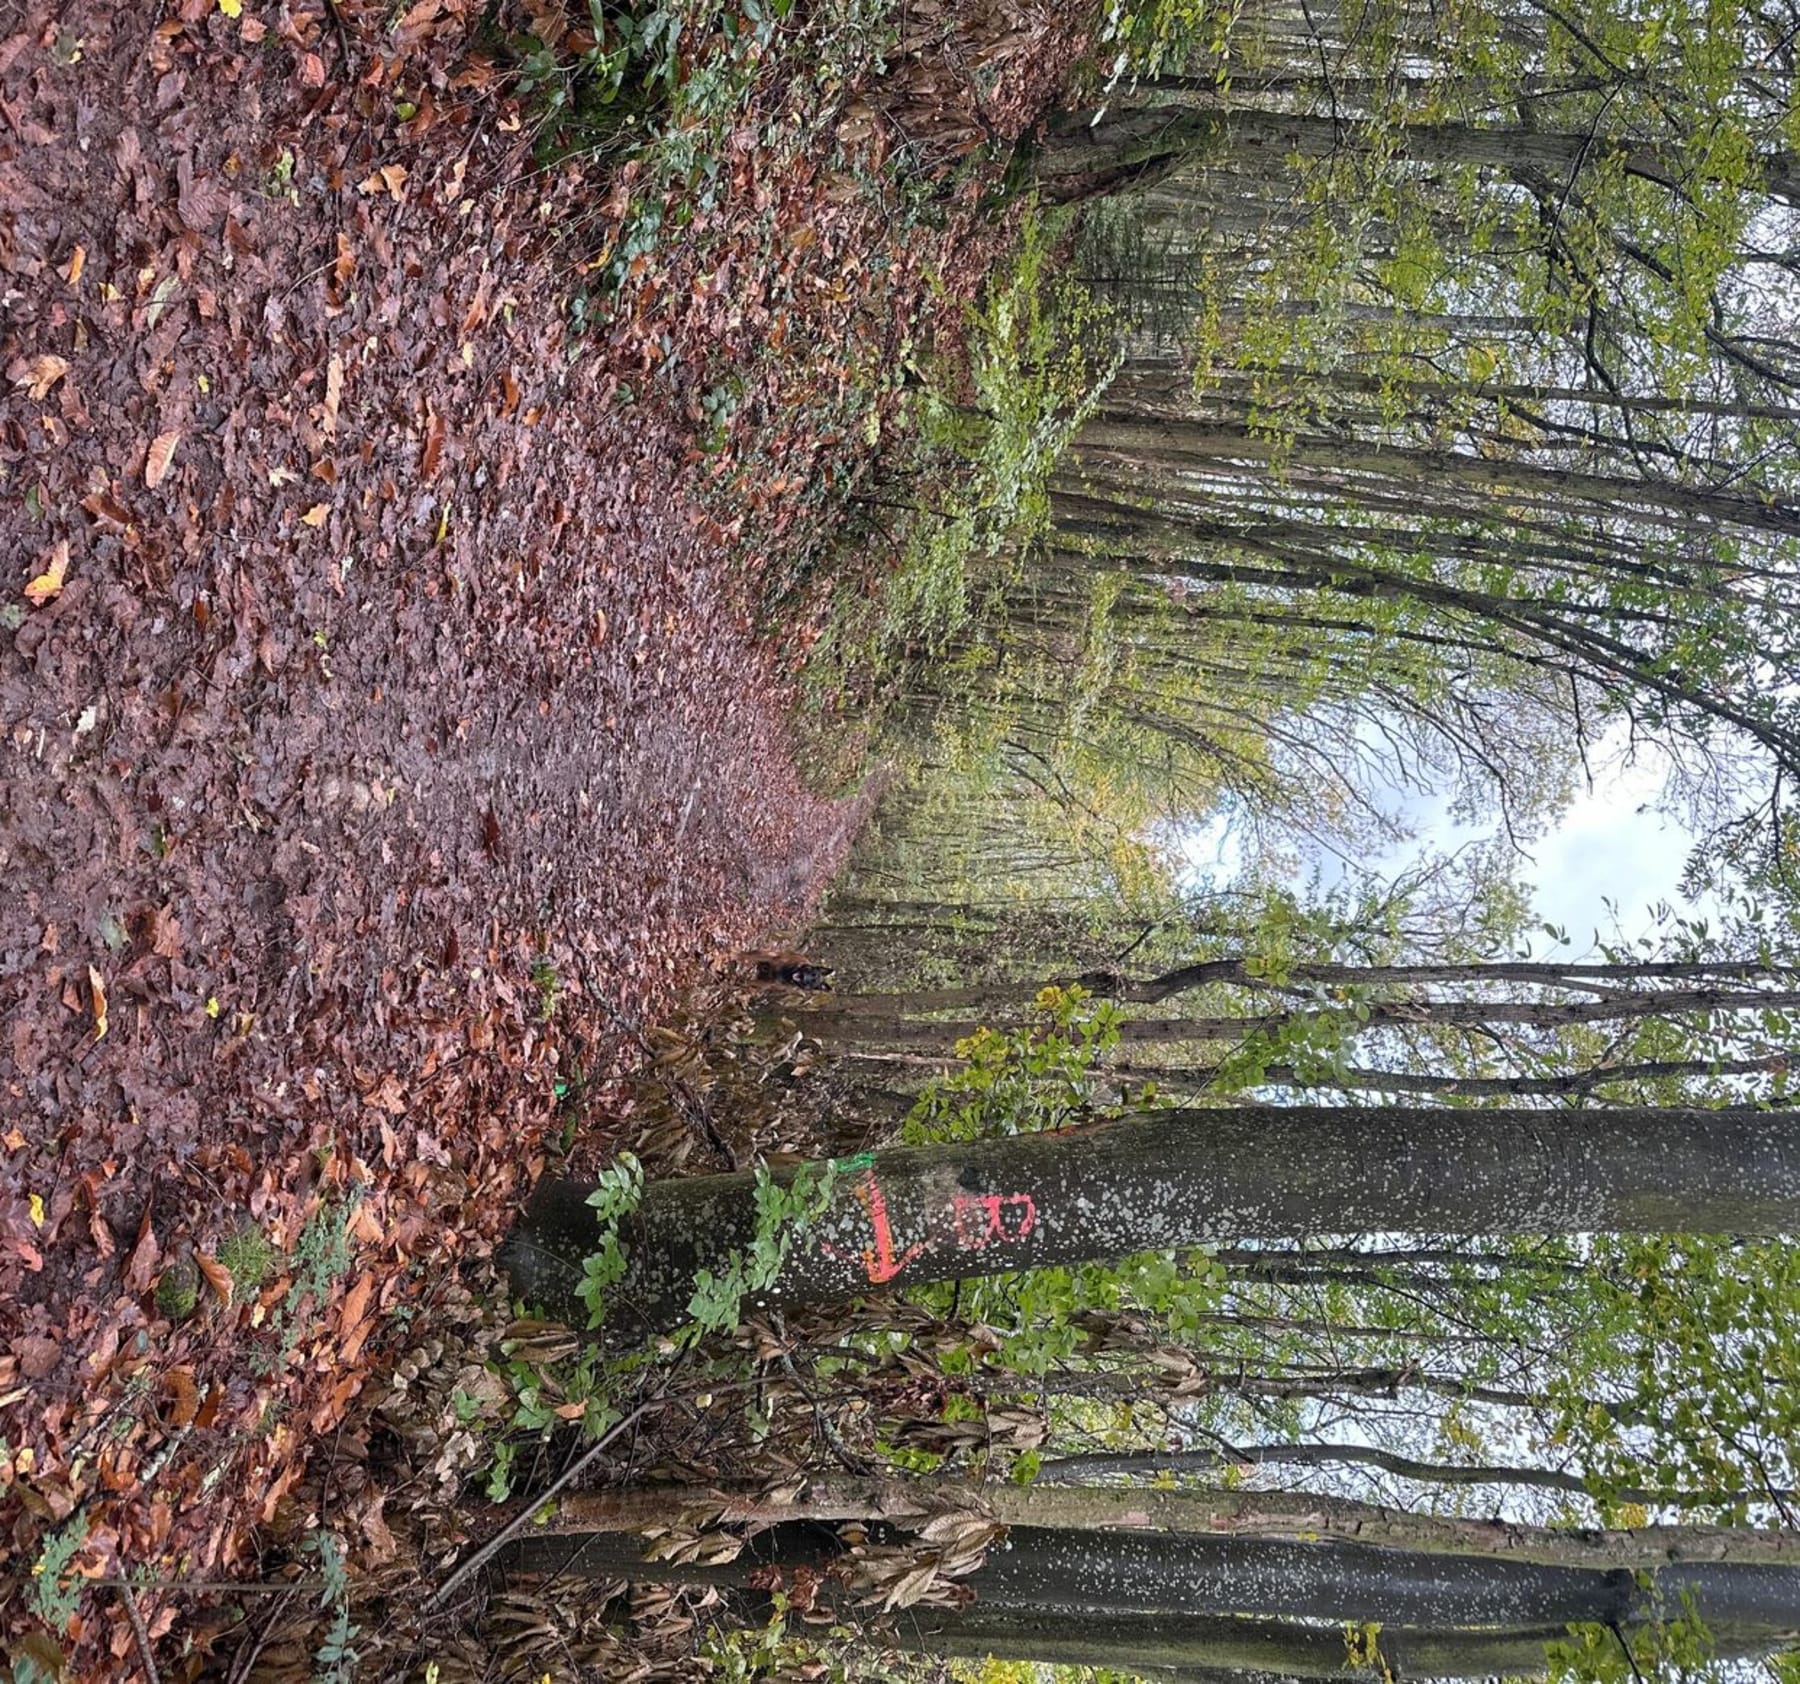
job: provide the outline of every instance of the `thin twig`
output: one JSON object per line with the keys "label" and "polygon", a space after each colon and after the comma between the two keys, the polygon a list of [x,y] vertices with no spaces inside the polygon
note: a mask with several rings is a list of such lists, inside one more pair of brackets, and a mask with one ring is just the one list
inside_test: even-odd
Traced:
{"label": "thin twig", "polygon": [[299,1590],[317,1590],[323,1586],[322,1575],[305,1575],[289,1580],[276,1582],[266,1581],[205,1580],[178,1578],[128,1578],[116,1576],[103,1576],[86,1582],[106,1587],[204,1594],[252,1595],[261,1594],[284,1595]]}
{"label": "thin twig", "polygon": [[[687,1398],[672,1394],[667,1382],[654,1396],[644,1400],[616,1423],[543,1492],[527,1500],[511,1521],[492,1539],[461,1564],[425,1604],[426,1613],[438,1612],[458,1587],[493,1558],[531,1523],[531,1519],[582,1475],[610,1445],[649,1412],[664,1402],[686,1402]],[[697,1389],[715,1398],[754,1389],[759,1381],[746,1381],[717,1385],[704,1385]]]}
{"label": "thin twig", "polygon": [[119,1585],[119,1596],[130,1622],[140,1661],[144,1670],[147,1684],[161,1684],[161,1677],[155,1661],[152,1642],[133,1590],[128,1585]]}
{"label": "thin twig", "polygon": [[639,1404],[604,1434],[540,1495],[521,1508],[519,1513],[490,1540],[454,1570],[446,1581],[426,1602],[426,1612],[434,1612],[442,1607],[453,1592],[478,1570],[491,1560],[527,1526],[533,1516],[591,1466],[611,1444],[653,1407],[662,1402],[668,1394],[665,1390]]}

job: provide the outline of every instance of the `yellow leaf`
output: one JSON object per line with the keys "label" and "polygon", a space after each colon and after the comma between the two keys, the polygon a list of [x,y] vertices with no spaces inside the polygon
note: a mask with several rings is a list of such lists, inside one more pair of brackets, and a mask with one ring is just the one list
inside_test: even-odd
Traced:
{"label": "yellow leaf", "polygon": [[222,1008],[217,996],[211,996],[206,1003],[205,1010],[209,1018],[217,1019],[220,1015]]}
{"label": "yellow leaf", "polygon": [[69,565],[69,547],[66,540],[57,543],[52,550],[43,573],[31,579],[24,588],[24,595],[35,606],[42,606],[60,595]]}
{"label": "yellow leaf", "polygon": [[310,527],[317,528],[323,525],[329,513],[329,505],[325,503],[317,503],[310,508],[300,517],[302,522]]}
{"label": "yellow leaf", "polygon": [[242,10],[242,0],[218,0],[218,10],[228,18],[235,19],[241,16]]}
{"label": "yellow leaf", "polygon": [[34,1193],[29,1196],[29,1216],[34,1227],[41,1228],[45,1225],[46,1217],[44,1200],[40,1194]]}
{"label": "yellow leaf", "polygon": [[104,981],[97,969],[91,963],[88,967],[88,975],[92,996],[92,1009],[97,1040],[104,1038],[108,1031],[107,1004],[107,995]]}

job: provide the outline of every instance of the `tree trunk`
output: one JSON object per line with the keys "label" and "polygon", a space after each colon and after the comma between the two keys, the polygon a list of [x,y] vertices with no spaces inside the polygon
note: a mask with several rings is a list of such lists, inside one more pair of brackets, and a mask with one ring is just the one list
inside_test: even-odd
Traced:
{"label": "tree trunk", "polygon": [[[1378,1624],[1385,1629],[1451,1630],[1461,1626],[1499,1629],[1589,1623],[1624,1628],[1686,1610],[1718,1630],[1778,1632],[1791,1624],[1800,1602],[1800,1568],[1701,1562],[1641,1572],[1545,1566],[1496,1558],[1425,1554],[1353,1544],[1063,1530],[1021,1526],[990,1550],[967,1580],[981,1607],[1160,1615],[1174,1623],[1215,1616]],[[533,1532],[518,1539],[501,1558],[505,1571],[745,1588],[768,1586],[777,1570],[853,1571],[854,1552],[823,1523],[781,1524],[751,1535],[728,1561],[642,1561],[631,1534]],[[884,1522],[866,1527],[867,1540],[878,1546],[908,1545],[907,1536]]]}
{"label": "tree trunk", "polygon": [[[962,1611],[914,1610],[899,1622],[894,1640],[903,1647],[947,1656],[984,1657],[1144,1670],[1178,1681],[1197,1675],[1211,1680],[1220,1668],[1357,1684],[1389,1684],[1396,1679],[1531,1677],[1544,1674],[1548,1644],[1568,1640],[1566,1627],[1495,1631],[1444,1630],[1386,1631],[1378,1633],[1379,1659],[1351,1656],[1345,1631],[1289,1621],[1117,1614],[1091,1609],[1060,1611],[990,1606],[980,1601]],[[1776,1635],[1714,1632],[1715,1655],[1724,1658],[1765,1655],[1780,1644]]]}
{"label": "tree trunk", "polygon": [[993,1484],[981,1490],[899,1477],[817,1477],[798,1498],[771,1499],[762,1485],[716,1488],[652,1485],[581,1494],[563,1498],[551,1520],[536,1530],[542,1535],[643,1531],[687,1510],[707,1518],[762,1527],[800,1522],[909,1522],[941,1514],[970,1512],[1008,1526],[1067,1532],[1156,1533],[1186,1538],[1243,1539],[1293,1543],[1342,1542],[1425,1555],[1464,1556],[1547,1567],[1654,1572],[1674,1565],[1721,1564],[1800,1567],[1800,1530],[1699,1526],[1649,1526],[1633,1529],[1541,1527],[1503,1520],[1437,1516],[1314,1493],[1209,1489]]}
{"label": "tree trunk", "polygon": [[[796,1238],[771,1288],[747,1310],[782,1304],[843,1302],[885,1287],[1249,1239],[1292,1240],[1326,1232],[1563,1233],[1598,1231],[1785,1233],[1800,1228],[1800,1130],[1791,1111],[1618,1109],[1574,1118],[1540,1110],[1300,1107],[1171,1111],[1070,1132],[901,1149],[838,1162],[836,1199],[812,1230]],[[755,1177],[739,1173],[653,1183],[622,1231],[628,1270],[614,1297],[619,1316],[642,1327],[679,1323],[700,1267],[718,1268],[756,1232]],[[578,1328],[588,1319],[575,1290],[600,1237],[585,1185],[551,1179],[539,1184],[504,1256],[514,1291]]]}
{"label": "tree trunk", "polygon": [[[1369,149],[1372,143],[1397,149],[1399,156],[1428,166],[1480,168],[1513,177],[1548,174],[1572,183],[1579,170],[1613,161],[1629,175],[1678,193],[1694,183],[1682,149],[1597,133],[1557,133],[1514,127],[1483,128],[1457,123],[1374,124],[1352,118],[1240,108],[1228,112],[1172,103],[1123,107],[1094,122],[1083,113],[1064,118],[1033,160],[1042,191],[1055,202],[1074,202],[1151,183],[1192,158],[1218,159],[1240,168],[1273,163],[1277,172],[1290,156],[1317,158]],[[1793,203],[1800,194],[1800,163],[1793,152],[1777,149],[1756,158],[1763,191],[1780,203]]]}
{"label": "tree trunk", "polygon": [[[1137,1477],[1220,1472],[1224,1468],[1272,1465],[1313,1467],[1339,1465],[1370,1467],[1399,1478],[1420,1483],[1446,1485],[1499,1485],[1586,1495],[1589,1481],[1568,1469],[1453,1464],[1422,1461],[1375,1446],[1333,1443],[1275,1443],[1168,1452],[1089,1452],[1048,1459],[1040,1465],[1037,1484],[1043,1486],[1093,1477]],[[1787,1489],[1727,1491],[1608,1486],[1608,1493],[1615,1501],[1676,1508],[1713,1507],[1767,1500],[1791,1501],[1800,1494]]]}

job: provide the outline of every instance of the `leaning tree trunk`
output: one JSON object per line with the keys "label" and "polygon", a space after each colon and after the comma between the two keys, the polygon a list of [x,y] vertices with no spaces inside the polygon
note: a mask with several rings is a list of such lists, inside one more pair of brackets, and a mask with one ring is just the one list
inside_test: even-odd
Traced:
{"label": "leaning tree trunk", "polygon": [[941,1515],[962,1515],[1040,1531],[1149,1533],[1190,1538],[1357,1544],[1421,1556],[1448,1555],[1548,1567],[1638,1572],[1691,1564],[1786,1566],[1800,1580],[1800,1530],[1702,1525],[1647,1525],[1639,1528],[1547,1527],[1510,1520],[1423,1513],[1314,1492],[1112,1485],[1084,1486],[996,1483],[979,1491],[929,1478],[818,1476],[797,1495],[769,1491],[766,1484],[707,1486],[649,1484],[567,1495],[534,1530],[541,1537],[647,1531],[679,1517],[763,1528],[800,1522],[917,1524]]}
{"label": "leaning tree trunk", "polygon": [[[813,1228],[795,1236],[773,1285],[747,1308],[846,1301],[892,1283],[911,1284],[1246,1239],[1291,1240],[1328,1232],[1421,1231],[1446,1233],[1715,1232],[1768,1235],[1800,1230],[1800,1131],[1792,1111],[1627,1109],[1571,1114],[1544,1110],[1300,1107],[1179,1110],[1072,1131],[894,1150],[836,1162],[836,1197]],[[643,1328],[681,1321],[699,1268],[717,1269],[754,1238],[756,1177],[740,1174],[654,1182],[621,1232],[629,1266],[614,1296],[619,1318]],[[543,1181],[505,1249],[513,1290],[578,1328],[589,1318],[576,1290],[601,1237],[584,1184]]]}
{"label": "leaning tree trunk", "polygon": [[[1717,1633],[1758,1634],[1772,1647],[1800,1607],[1800,1568],[1703,1562],[1639,1571],[1556,1567],[1484,1557],[1427,1554],[1353,1544],[1065,1530],[1023,1526],[1009,1529],[1002,1548],[991,1548],[966,1581],[979,1609],[1029,1611],[1034,1618],[1065,1612],[1108,1618],[1153,1614],[1170,1630],[1219,1618],[1377,1625],[1385,1632],[1478,1629],[1494,1632],[1590,1623],[1621,1630],[1692,1614]],[[531,1535],[518,1539],[500,1561],[507,1572],[765,1589],[801,1574],[851,1597],[861,1580],[858,1553],[819,1523],[783,1523],[749,1537],[730,1560],[642,1560],[636,1539],[613,1533]],[[861,1533],[869,1545],[922,1548],[893,1526],[874,1522]]]}
{"label": "leaning tree trunk", "polygon": [[[892,1639],[897,1646],[941,1655],[1134,1669],[1184,1684],[1190,1678],[1212,1684],[1219,1670],[1268,1673],[1290,1679],[1327,1679],[1343,1684],[1391,1684],[1397,1679],[1532,1677],[1545,1673],[1548,1646],[1569,1639],[1567,1627],[1543,1626],[1529,1630],[1383,1630],[1375,1637],[1379,1655],[1352,1654],[1344,1630],[1290,1621],[1200,1617],[1176,1620],[1160,1614],[1108,1614],[1091,1609],[1057,1610],[989,1606],[979,1601],[963,1611],[909,1610],[897,1623]],[[1780,1646],[1774,1634],[1713,1632],[1717,1659],[1763,1656]]]}

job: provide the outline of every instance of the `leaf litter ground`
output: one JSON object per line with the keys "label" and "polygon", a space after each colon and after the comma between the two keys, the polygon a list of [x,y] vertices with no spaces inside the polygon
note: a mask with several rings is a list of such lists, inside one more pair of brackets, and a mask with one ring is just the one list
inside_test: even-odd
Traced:
{"label": "leaf litter ground", "polygon": [[[933,272],[966,291],[992,246],[971,233],[972,186],[926,238],[772,124],[733,132],[721,208],[639,264],[613,313],[579,340],[568,330],[572,225],[604,256],[631,186],[604,198],[580,169],[533,170],[529,119],[482,56],[469,0],[363,5],[30,3],[0,9],[0,555],[0,1230],[0,1586],[14,1640],[47,1610],[80,1671],[116,1676],[143,1644],[111,1598],[91,1591],[71,1620],[56,1605],[58,1550],[74,1576],[221,1579],[254,1567],[268,1528],[406,1324],[425,1325],[460,1263],[486,1257],[561,1126],[570,1083],[602,1084],[636,1058],[634,1035],[706,961],[800,915],[846,846],[867,802],[823,799],[795,771],[784,686],[811,631],[803,621],[774,649],[753,635],[752,604],[768,568],[815,542],[878,429],[851,372],[889,362]],[[138,1602],[164,1657],[198,1656],[201,1600],[153,1587]],[[1067,61],[1001,75],[979,122],[1017,133]],[[749,370],[725,435],[698,449],[707,369]],[[253,1224],[279,1254],[250,1292],[218,1262]],[[876,166],[888,144],[868,117],[844,126]]]}

